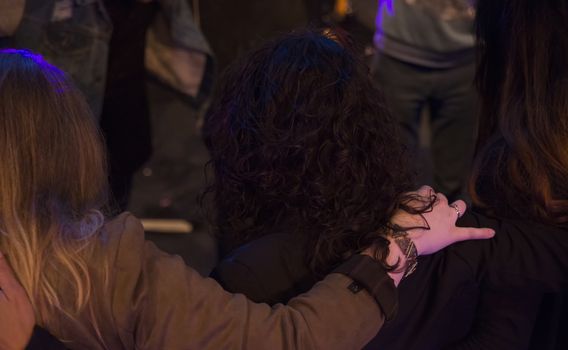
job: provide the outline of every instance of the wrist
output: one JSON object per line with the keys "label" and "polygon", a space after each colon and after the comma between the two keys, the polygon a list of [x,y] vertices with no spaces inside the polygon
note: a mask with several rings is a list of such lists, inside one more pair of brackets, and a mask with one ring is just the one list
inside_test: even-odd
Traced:
{"label": "wrist", "polygon": [[386,260],[387,264],[393,266],[397,266],[397,268],[393,270],[388,272],[389,277],[392,279],[397,287],[405,275],[407,261],[406,257],[399,246],[395,241],[394,237],[388,235],[387,239],[389,240],[389,253]]}
{"label": "wrist", "polygon": [[368,254],[355,254],[343,263],[334,269],[334,273],[344,274],[354,281],[347,287],[351,292],[356,293],[362,290],[366,290],[375,300],[382,310],[387,321],[392,319],[396,314],[398,306],[398,300],[395,286],[391,278],[387,274],[383,265]]}
{"label": "wrist", "polygon": [[[396,266],[396,270],[392,271],[395,275],[394,276],[401,279],[407,277],[415,271],[417,264],[418,251],[416,246],[410,236],[408,232],[395,225],[387,236],[389,243],[389,255],[386,262],[392,266]],[[400,278],[398,274],[403,275]]]}

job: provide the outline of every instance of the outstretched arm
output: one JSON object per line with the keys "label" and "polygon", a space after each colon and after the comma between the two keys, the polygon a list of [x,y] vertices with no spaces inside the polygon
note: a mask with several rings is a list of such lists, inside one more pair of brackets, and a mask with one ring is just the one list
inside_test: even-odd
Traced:
{"label": "outstretched arm", "polygon": [[[324,348],[333,349],[361,347],[371,339],[381,327],[386,317],[391,316],[396,308],[396,295],[393,281],[367,257],[356,257],[346,262],[348,266],[328,276],[307,293],[292,299],[288,305],[271,306],[252,303],[243,296],[227,293],[212,280],[203,278],[186,266],[181,259],[164,254],[151,244],[144,242],[142,226],[132,217],[125,216],[125,229],[120,240],[114,278],[119,281],[122,288],[113,291],[113,308],[115,326],[119,329],[135,329],[135,343],[141,348],[165,347],[174,349],[188,347],[188,342],[196,347],[230,348],[249,348],[259,346],[267,348]],[[454,209],[441,202],[434,209],[429,232],[413,232],[420,254],[433,252],[465,237],[457,234],[454,226],[455,218],[449,215]],[[30,322],[24,322],[22,328],[29,335],[33,326],[33,316]],[[26,296],[21,287],[11,289],[17,292],[19,300],[26,301]],[[18,348],[18,343],[8,337],[9,345]],[[488,234],[481,230],[474,232],[474,236]],[[66,338],[73,339],[73,334],[65,334]],[[434,217],[439,217],[439,224],[435,224]],[[20,346],[28,341],[23,337]]]}

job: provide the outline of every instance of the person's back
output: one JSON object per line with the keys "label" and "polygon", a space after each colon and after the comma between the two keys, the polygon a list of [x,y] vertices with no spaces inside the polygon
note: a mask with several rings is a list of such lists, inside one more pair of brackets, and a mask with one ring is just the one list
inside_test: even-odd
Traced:
{"label": "person's back", "polygon": [[[473,247],[469,244],[451,249],[456,258],[449,259],[446,252],[428,262],[425,271],[419,267],[416,276],[401,284],[401,304],[410,305],[399,324],[405,341],[415,342],[416,349],[427,349],[448,346],[456,348],[507,348],[516,349],[528,346],[542,295],[538,289],[529,288],[515,289],[526,278],[538,279],[539,268],[542,279],[554,279],[549,272],[567,261],[562,251],[566,241],[557,247],[553,238],[566,236],[566,173],[568,169],[565,154],[567,135],[564,88],[566,72],[559,63],[566,60],[565,39],[555,27],[541,23],[533,26],[517,28],[523,35],[510,34],[494,35],[497,31],[484,28],[486,36],[481,38],[484,49],[490,48],[491,52],[482,52],[482,94],[486,108],[480,131],[480,146],[491,145],[485,149],[480,148],[477,185],[482,185],[474,197],[478,206],[490,214],[513,219],[513,223],[480,216],[476,219],[479,224],[494,223],[494,227],[504,230],[501,241],[489,250],[491,259],[478,259],[487,246]],[[271,269],[265,263],[261,269],[248,262],[254,261],[255,247],[253,242],[221,264],[216,276],[232,290],[247,292],[248,288],[243,282],[258,279],[257,289],[270,288],[275,291],[276,272],[287,269],[279,261],[271,260],[274,265]],[[561,19],[567,12],[566,3],[548,1],[549,17],[538,12],[535,4],[481,1],[480,8],[495,16],[488,23],[505,28],[515,28],[504,26],[498,11],[498,7],[519,5],[514,11],[504,13],[515,17],[521,14],[536,16],[545,22],[551,20],[561,28],[568,22]],[[550,329],[545,330],[554,337],[538,335],[539,327],[535,331],[532,346],[558,348],[564,346],[563,334],[555,332],[564,322],[561,315],[553,315]],[[494,269],[495,263],[506,257],[512,257],[508,263],[511,270],[516,264],[517,270],[504,273],[505,269],[495,269],[487,280],[480,277],[478,269]],[[454,312],[463,318],[444,329],[434,327],[440,317],[451,316]],[[398,341],[396,329],[388,337],[388,325],[378,337],[402,347],[403,341]],[[443,297],[462,292],[468,303],[459,302],[457,309]],[[542,45],[555,50],[539,50],[538,60],[531,61],[529,52],[521,50],[529,41],[533,53]],[[438,287],[428,281],[451,282],[442,293],[430,293]],[[420,331],[436,340],[431,343],[419,341]],[[540,77],[551,81],[543,85],[526,84]],[[278,244],[272,244],[273,252],[264,254],[277,256],[282,251]],[[305,266],[297,281],[309,276],[309,269]],[[544,33],[545,41],[534,39],[533,33]],[[518,64],[519,57],[531,62],[534,66]],[[258,296],[278,296],[265,290]],[[507,70],[503,66],[506,57],[511,58]],[[409,322],[414,325],[416,332],[405,333],[405,329],[413,329]],[[451,284],[461,279],[467,282],[463,285]],[[510,38],[516,35],[518,42],[511,44]],[[241,274],[242,280],[235,274],[227,278],[231,272]],[[519,298],[521,292],[532,299]],[[523,136],[530,136],[532,141],[522,140]],[[498,50],[510,50],[508,55]],[[289,285],[290,290],[296,291],[295,286]],[[549,92],[551,86],[560,87]],[[426,271],[426,279],[419,276]],[[506,262],[501,261],[498,265],[505,266]],[[243,265],[235,270],[234,265]],[[417,293],[422,287],[427,290]],[[405,283],[409,288],[405,294]]]}
{"label": "person's back", "polygon": [[[213,105],[205,119],[203,128],[214,174],[210,188],[218,214],[216,224],[222,239],[230,238],[240,244],[280,229],[307,237],[306,262],[316,270],[326,270],[361,248],[368,241],[377,239],[376,234],[389,232],[388,223],[407,192],[413,190],[412,175],[407,167],[404,148],[399,144],[396,123],[369,77],[367,65],[354,52],[349,38],[339,32],[314,30],[293,32],[273,40],[253,51],[227,73],[219,90],[219,102]],[[367,152],[378,155],[369,161]]]}
{"label": "person's back", "polygon": [[[398,290],[400,301],[397,317],[386,324],[381,331],[366,345],[367,349],[412,350],[429,350],[440,349],[461,339],[467,335],[474,316],[474,308],[478,293],[475,280],[467,264],[453,254],[441,253],[421,258],[416,271],[400,283]],[[313,273],[304,262],[303,257],[305,242],[291,232],[287,234],[272,234],[262,237],[235,250],[219,263],[211,273],[211,277],[217,280],[227,291],[244,294],[252,300],[271,304],[284,303],[292,297],[305,292],[319,280],[318,275]]]}
{"label": "person's back", "polygon": [[[481,52],[477,78],[482,102],[477,155],[471,185],[474,203],[491,215],[516,219],[524,219],[545,224],[552,228],[568,228],[568,186],[565,180],[568,176],[568,157],[565,151],[568,147],[568,89],[566,84],[568,72],[564,63],[568,58],[568,41],[564,34],[568,28],[568,4],[563,1],[549,0],[536,2],[523,0],[515,1],[495,1],[479,0],[478,5],[477,29]],[[565,349],[568,345],[568,338],[563,330],[568,322],[567,310],[568,298],[566,294],[543,294],[540,301],[535,301],[538,312],[530,319],[516,326],[532,334],[530,342],[522,345],[533,349]],[[496,299],[515,298],[514,292],[496,295]],[[521,307],[527,303],[517,297],[516,306]],[[549,230],[534,233],[547,235]]]}
{"label": "person's back", "polygon": [[352,51],[348,40],[340,33],[315,31],[289,34],[275,40],[254,51],[224,77],[224,85],[220,90],[223,97],[206,118],[204,129],[216,176],[212,188],[220,214],[219,223],[221,233],[246,244],[230,255],[218,266],[212,275],[228,290],[244,293],[255,301],[274,303],[284,302],[295,295],[307,291],[318,279],[318,274],[331,270],[339,257],[350,254],[372,232],[382,232],[390,226],[389,221],[395,207],[403,202],[403,191],[411,189],[411,178],[402,147],[399,142],[396,121],[383,104],[380,91],[373,85],[366,66]]}
{"label": "person's back", "polygon": [[[568,193],[565,179],[568,175],[568,159],[564,151],[567,147],[568,123],[566,104],[567,93],[565,81],[568,73],[563,64],[568,58],[568,43],[564,35],[568,13],[566,2],[552,0],[537,3],[532,1],[505,1],[481,0],[477,3],[477,30],[480,53],[477,80],[482,105],[478,131],[477,152],[470,189],[474,203],[481,211],[493,217],[508,218],[525,222],[526,232],[536,223],[545,224],[531,234],[548,235],[552,232],[566,231],[567,204]],[[566,296],[543,294],[533,290],[502,290],[483,286],[471,331],[459,346],[466,348],[529,348],[565,348],[566,336],[557,330],[567,323],[562,311],[566,309]],[[543,253],[546,248],[541,246],[524,247],[525,254]],[[415,6],[425,2],[415,1]]]}
{"label": "person's back", "polygon": [[[472,242],[458,245],[430,256],[421,257],[416,271],[400,283],[398,290],[400,303],[396,318],[387,323],[365,348],[372,349],[428,350],[447,349],[517,349],[526,345],[530,340],[532,328],[527,328],[522,322],[535,316],[539,305],[526,298],[538,298],[542,286],[527,283],[526,279],[556,284],[558,270],[552,271],[541,266],[561,266],[566,263],[564,250],[568,247],[568,229],[551,227],[524,220],[503,221],[474,213],[465,215],[461,221],[461,225],[494,227],[497,232],[496,238],[490,242]],[[211,275],[228,291],[245,294],[254,301],[272,304],[285,302],[292,296],[307,291],[319,279],[299,257],[305,248],[301,239],[289,232],[271,234],[260,238],[238,248],[217,265]],[[477,306],[482,300],[480,293],[481,282],[496,290],[507,290],[514,288],[516,294],[501,298],[498,306],[492,302],[489,310],[482,310],[481,317],[474,326]],[[488,319],[506,312],[509,321],[500,323]],[[540,339],[536,345],[553,344],[556,339]],[[510,324],[516,324],[518,328],[513,332],[508,328]],[[565,283],[560,287],[551,288],[556,291],[568,287]],[[514,305],[520,298],[524,304]],[[540,238],[534,233],[545,233]],[[563,335],[553,332],[555,337]]]}

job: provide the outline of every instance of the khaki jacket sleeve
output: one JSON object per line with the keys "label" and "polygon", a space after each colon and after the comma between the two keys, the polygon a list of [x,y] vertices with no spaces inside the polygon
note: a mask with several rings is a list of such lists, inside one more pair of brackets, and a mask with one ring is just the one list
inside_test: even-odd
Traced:
{"label": "khaki jacket sleeve", "polygon": [[[330,274],[308,292],[293,299],[286,305],[279,304],[271,308],[267,305],[253,303],[241,294],[231,294],[225,291],[212,279],[202,277],[194,270],[186,266],[181,258],[165,254],[144,239],[141,224],[130,215],[126,220],[125,229],[120,240],[115,263],[115,280],[113,294],[113,314],[125,345],[133,345],[138,349],[357,349],[362,347],[378,332],[384,321],[381,310],[372,297],[365,291],[354,293],[347,288],[353,281],[342,274]],[[136,344],[128,344],[130,338]]]}

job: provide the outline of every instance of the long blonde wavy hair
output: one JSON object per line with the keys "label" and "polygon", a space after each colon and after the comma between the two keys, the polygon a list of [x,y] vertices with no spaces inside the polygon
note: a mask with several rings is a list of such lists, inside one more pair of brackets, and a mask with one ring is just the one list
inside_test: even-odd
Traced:
{"label": "long blonde wavy hair", "polygon": [[[105,219],[100,210],[106,201],[106,162],[102,139],[84,98],[72,84],[62,71],[44,61],[41,56],[22,50],[0,50],[0,191],[0,249],[8,258],[20,282],[28,294],[34,307],[38,324],[45,325],[62,314],[72,318],[82,312],[94,294],[93,267],[89,266],[88,260]],[[65,286],[65,295],[73,294],[71,300],[61,298],[61,286]],[[99,329],[93,316],[94,329],[100,337]],[[91,308],[88,314],[95,315]]]}

